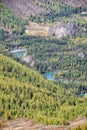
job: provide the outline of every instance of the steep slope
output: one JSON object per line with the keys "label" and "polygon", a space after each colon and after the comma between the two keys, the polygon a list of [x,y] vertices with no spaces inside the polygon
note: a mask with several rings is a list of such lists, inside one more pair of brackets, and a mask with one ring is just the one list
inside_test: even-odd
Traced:
{"label": "steep slope", "polygon": [[[83,99],[78,98],[69,91],[71,90],[65,90],[60,84],[60,87],[51,82],[45,80],[39,73],[32,70],[21,65],[22,64],[17,63],[9,58],[6,57],[0,54],[0,116],[6,119],[12,119],[20,117],[25,117],[32,118],[37,122],[42,122],[45,124],[67,124],[68,122],[67,120],[73,119],[77,117],[77,116],[81,114],[85,115],[86,114],[87,104],[86,99],[83,98]],[[84,109],[83,107],[84,105]]]}
{"label": "steep slope", "polygon": [[65,2],[65,3],[70,5],[73,6],[77,6],[86,7],[87,5],[87,0],[34,0],[36,1],[44,3],[53,3],[51,4],[55,3],[54,4],[58,2],[62,2],[61,3]]}
{"label": "steep slope", "polygon": [[[74,13],[80,13],[78,12],[84,10],[85,7],[85,10],[87,6],[87,2],[86,0],[80,1],[82,0],[77,1],[79,0],[74,1],[76,0],[62,0],[64,1],[60,0],[53,0],[55,1],[49,0],[21,0],[23,1],[17,0],[19,1],[13,0],[15,1],[11,0],[10,1],[8,0],[3,0],[4,3],[12,10],[18,14],[23,18],[27,18],[28,20],[29,16],[34,15],[34,17],[32,17],[32,20],[36,20],[39,19],[40,21],[40,22],[45,20],[49,20],[53,22],[55,18],[55,20],[57,19],[58,21],[58,17],[62,17],[64,16],[66,17]],[[38,16],[39,14],[39,18]],[[79,8],[80,7],[82,8]]]}
{"label": "steep slope", "polygon": [[75,6],[80,7],[78,6],[83,7],[87,7],[87,0],[64,0],[65,3],[71,5],[71,6]]}
{"label": "steep slope", "polygon": [[62,20],[60,19],[64,17],[65,18],[69,18],[70,21],[71,18],[71,16],[72,18],[74,14],[79,14],[79,13],[87,10],[87,1],[85,0],[84,1],[78,0],[74,1],[76,0],[72,1],[74,0],[53,0],[55,1],[49,0],[35,0],[35,1],[38,5],[43,7],[46,8],[47,12],[42,15],[43,19],[49,21],[53,22],[55,21]]}
{"label": "steep slope", "polygon": [[[34,21],[39,23],[44,22],[44,23],[49,22],[60,21],[63,17],[66,21],[66,17],[70,19],[73,15],[73,13],[77,15],[81,12],[86,10],[82,4],[83,8],[69,6],[60,0],[28,0],[3,0],[4,4],[0,1],[1,12],[0,16],[1,22],[0,20],[2,30],[0,30],[0,39],[1,37],[0,46],[0,52],[2,52],[6,55],[7,54],[6,50],[11,50],[25,47],[29,49],[27,53],[34,59],[36,64],[35,66],[40,72],[44,73],[47,71],[51,71],[60,69],[65,71],[61,75],[57,75],[56,79],[61,76],[66,79],[75,81],[68,83],[54,82],[48,81],[40,74],[36,71],[24,66],[5,56],[0,53],[0,117],[3,117],[5,119],[16,119],[20,117],[34,119],[35,122],[41,122],[45,124],[69,124],[69,120],[72,120],[80,116],[87,116],[87,98],[81,98],[76,95],[87,90],[87,83],[86,79],[87,75],[87,32],[86,28],[87,26],[86,22],[81,21],[84,25],[84,30],[79,36],[75,35],[72,37],[66,37],[59,39],[52,38],[48,37],[30,36],[25,35],[25,25],[29,24],[24,20],[16,15],[10,10],[12,10],[18,14],[22,17],[27,19],[30,14],[29,20]],[[67,25],[71,27],[71,24]],[[9,10],[7,6],[10,8]],[[68,2],[70,1],[65,1]]]}
{"label": "steep slope", "polygon": [[[11,36],[12,31],[14,33],[20,32],[20,34],[23,34],[25,27],[25,25],[28,23],[26,22],[28,21],[24,20],[16,14],[14,13],[16,12],[14,12],[5,5],[7,4],[4,4],[1,0],[0,3],[0,30],[3,30],[5,31],[2,31],[3,32],[2,36],[4,39],[4,32],[6,32],[5,35],[7,33],[8,35],[8,31],[9,32]],[[0,32],[1,35],[1,31],[0,31]],[[0,39],[1,41],[1,36]]]}
{"label": "steep slope", "polygon": [[[61,33],[61,36],[74,35],[77,31],[79,33],[78,29],[74,29],[77,28],[78,28],[78,23],[80,23],[84,25],[86,22],[80,15],[81,15],[80,12],[85,11],[85,8],[73,7],[65,4],[64,2],[62,3],[59,1],[53,1],[53,4],[52,1],[21,1],[23,2],[18,1],[11,1],[5,0],[2,2],[6,3],[7,6],[15,12],[24,18],[27,16],[30,16],[28,17],[27,17],[31,22],[30,21],[28,25],[28,20],[23,20],[19,17],[13,13],[4,5],[6,4],[0,3],[1,9],[1,13],[0,17],[1,19],[1,23],[5,28],[5,29],[9,30],[9,31],[17,34],[19,31],[21,35],[22,34],[26,32],[26,33],[30,35],[43,36],[49,36],[50,33],[47,33],[50,31],[48,31],[51,25],[52,24],[47,24],[50,26],[44,25],[38,25],[41,23],[49,22],[60,21],[61,27],[59,30],[59,26],[53,33],[55,35],[59,35],[58,33],[58,32]],[[41,8],[38,13],[37,9],[39,9],[34,7],[35,5],[39,7],[40,6],[41,6],[40,8],[44,7],[46,11],[41,13]],[[35,9],[36,9],[34,14],[32,9],[30,9],[31,7]],[[36,22],[39,23],[37,24],[33,23]],[[16,9],[16,8],[18,8],[17,12]],[[64,21],[64,25],[63,23],[62,21]],[[75,23],[75,27],[73,26]],[[26,15],[21,14],[23,13]],[[29,7],[26,6],[30,5],[29,6]],[[56,25],[57,24],[53,25],[56,26]],[[67,27],[62,27],[65,26]],[[15,4],[13,3],[15,2]],[[32,3],[32,7],[31,5]],[[11,7],[12,5],[12,9]],[[33,20],[34,22],[32,22]],[[80,28],[79,30],[81,30]],[[29,9],[26,9],[27,8]],[[23,11],[22,10],[23,8]],[[21,10],[21,13],[20,12]],[[30,12],[27,12],[28,11]]]}
{"label": "steep slope", "polygon": [[[0,111],[0,116],[3,116],[4,118],[11,119],[19,117],[29,117],[34,118],[37,122],[41,122],[42,120],[46,118],[47,114],[44,113],[49,110],[47,109],[56,106],[53,104],[57,103],[56,97],[57,98],[56,92],[57,88],[53,84],[46,81],[44,79],[39,73],[32,70],[21,65],[6,57],[2,55],[0,55],[0,104],[1,102]],[[61,91],[61,90],[62,89],[58,90]],[[46,123],[45,121],[44,123]],[[52,87],[53,86],[55,87]]]}
{"label": "steep slope", "polygon": [[28,15],[34,14],[38,14],[45,11],[45,9],[41,7],[38,6],[38,4],[37,6],[33,0],[9,0],[11,1],[7,0],[3,0],[4,4],[5,2],[7,6],[12,10],[21,16],[23,17],[21,18],[27,18],[30,16]]}

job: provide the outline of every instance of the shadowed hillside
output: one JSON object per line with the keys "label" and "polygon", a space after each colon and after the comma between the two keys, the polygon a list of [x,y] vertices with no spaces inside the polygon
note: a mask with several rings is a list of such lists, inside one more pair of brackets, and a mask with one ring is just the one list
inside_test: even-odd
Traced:
{"label": "shadowed hillside", "polygon": [[37,0],[40,2],[45,3],[43,2],[50,3],[63,2],[61,3],[65,2],[67,4],[69,4],[73,6],[79,6],[84,7],[82,6],[87,6],[87,0]]}
{"label": "shadowed hillside", "polygon": [[[70,5],[76,7],[80,7],[78,6],[83,7],[87,7],[87,1],[85,0],[81,1],[83,0],[62,0],[64,1],[60,0],[52,0],[54,1],[50,0],[9,0],[11,1],[7,0],[1,0],[5,3],[6,3],[7,6],[18,14],[23,18],[29,18],[30,15],[35,15],[43,13],[41,14],[43,14],[53,10],[54,14],[56,9],[57,12],[57,10],[61,11],[59,10],[64,10],[62,9],[66,7],[64,6],[68,7],[64,4]],[[63,7],[60,9],[58,8]]]}
{"label": "shadowed hillside", "polygon": [[64,0],[65,3],[70,5],[75,6],[87,7],[87,0]]}
{"label": "shadowed hillside", "polygon": [[18,14],[24,18],[26,18],[30,16],[28,15],[34,14],[38,14],[45,11],[45,9],[36,5],[36,3],[32,0],[9,0],[11,1],[7,0],[3,0],[4,4],[5,2],[7,6]]}

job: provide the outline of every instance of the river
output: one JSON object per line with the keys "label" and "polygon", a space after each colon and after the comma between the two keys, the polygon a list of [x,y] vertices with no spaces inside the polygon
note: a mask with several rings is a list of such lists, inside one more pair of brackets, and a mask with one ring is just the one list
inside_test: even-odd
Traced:
{"label": "river", "polygon": [[[44,74],[44,77],[48,80],[56,81],[56,79],[54,77],[55,74],[61,71],[62,70],[55,70],[57,71],[48,72]],[[68,81],[70,80],[63,79],[59,79],[59,81],[63,82],[67,82],[65,83],[70,82],[74,82],[72,80]]]}
{"label": "river", "polygon": [[[47,80],[56,81],[56,79],[54,77],[55,73],[62,71],[60,70],[55,70],[57,71],[48,72],[44,74],[44,76]],[[26,49],[20,49],[11,51],[10,52],[14,54],[20,58],[22,58],[24,55],[26,51]],[[70,81],[69,80],[59,79],[59,81],[67,83],[68,82],[78,82],[79,81],[74,81],[70,80]],[[87,96],[87,92],[83,93],[81,93],[77,96],[82,97]]]}
{"label": "river", "polygon": [[[56,80],[54,77],[54,74],[58,72],[60,72],[60,70],[56,70],[58,71],[49,72],[45,73],[44,76],[47,80],[57,81]],[[77,82],[79,81],[75,81],[69,80],[71,81],[68,80],[60,79],[58,80],[64,83],[67,83],[74,82],[72,83]],[[87,97],[87,92],[81,92],[81,93],[76,96],[83,98],[81,97]]]}
{"label": "river", "polygon": [[78,94],[79,97],[87,97],[87,92],[80,92],[82,93]]}
{"label": "river", "polygon": [[44,76],[46,79],[54,81],[55,80],[54,75],[56,73],[60,71],[61,70],[56,70],[58,71],[49,72],[45,73]]}
{"label": "river", "polygon": [[14,54],[20,58],[22,58],[26,51],[26,49],[20,49],[11,51],[10,52]]}

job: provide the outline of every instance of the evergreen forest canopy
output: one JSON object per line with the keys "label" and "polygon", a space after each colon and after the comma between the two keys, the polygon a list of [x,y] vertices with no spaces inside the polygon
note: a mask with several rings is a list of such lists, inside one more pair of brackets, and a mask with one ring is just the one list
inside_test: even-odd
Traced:
{"label": "evergreen forest canopy", "polygon": [[0,116],[2,116],[7,119],[14,119],[20,117],[25,117],[34,118],[36,122],[42,122],[46,124],[68,124],[68,120],[71,120],[75,118],[80,115],[87,116],[87,110],[86,112],[87,106],[86,98],[77,98],[79,97],[75,96],[75,92],[71,93],[71,91],[69,88],[68,90],[64,88],[62,84],[57,85],[53,83],[50,81],[45,80],[39,73],[24,66],[18,63],[17,63],[9,58],[5,57],[7,56],[0,55],[0,101],[1,107],[0,112]]}
{"label": "evergreen forest canopy", "polygon": [[[3,117],[5,119],[16,119],[20,117],[25,117],[36,120],[34,122],[41,122],[45,124],[62,124],[66,125],[69,124],[69,121],[81,116],[87,117],[87,97],[82,98],[77,95],[83,92],[87,93],[87,20],[83,19],[87,17],[87,7],[74,7],[61,2],[56,2],[52,2],[46,1],[46,4],[38,0],[34,0],[37,4],[46,8],[48,13],[44,13],[37,15],[29,15],[29,21],[34,21],[38,23],[45,23],[49,22],[53,23],[57,20],[67,22],[73,21],[73,19],[69,19],[73,16],[76,18],[76,22],[82,25],[83,29],[84,30],[80,33],[72,36],[68,36],[57,39],[55,36],[44,37],[38,36],[30,36],[26,35],[25,30],[26,25],[28,25],[28,20],[23,19],[16,14],[7,7],[4,3],[0,1],[0,60],[0,117]],[[25,63],[20,59],[16,56],[10,53],[11,50],[19,49],[21,48],[27,48],[26,56],[31,56],[35,62],[34,68],[30,68],[28,64]],[[53,77],[57,80],[53,82],[45,79],[42,74],[47,72],[59,70],[61,71],[57,73]],[[58,79],[70,80],[73,82],[62,82]]]}

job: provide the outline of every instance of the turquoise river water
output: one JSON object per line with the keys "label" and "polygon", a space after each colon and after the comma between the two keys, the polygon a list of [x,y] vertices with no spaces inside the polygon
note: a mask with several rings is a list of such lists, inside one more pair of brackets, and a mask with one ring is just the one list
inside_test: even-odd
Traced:
{"label": "turquoise river water", "polygon": [[[61,70],[55,70],[57,71],[49,72],[45,73],[44,76],[47,80],[56,81],[54,77],[55,76],[53,75]],[[26,49],[20,49],[11,51],[10,52],[14,54],[20,58],[22,58],[24,55],[26,51]],[[83,96],[87,94],[86,92],[85,93],[81,93],[77,96],[81,97],[85,97]],[[74,82],[72,81],[65,80],[61,79],[63,80],[58,79],[62,82]],[[77,81],[76,80],[76,82],[77,82]]]}

